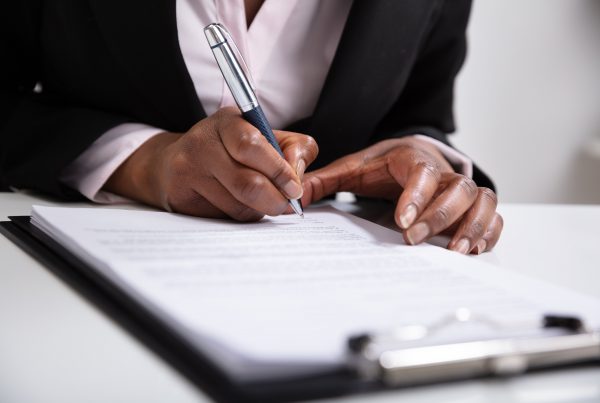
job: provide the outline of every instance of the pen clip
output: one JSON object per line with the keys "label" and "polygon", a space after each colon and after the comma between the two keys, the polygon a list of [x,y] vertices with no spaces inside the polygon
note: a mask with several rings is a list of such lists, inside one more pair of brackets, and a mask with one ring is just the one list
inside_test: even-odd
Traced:
{"label": "pen clip", "polygon": [[223,31],[226,40],[231,46],[231,48],[243,71],[249,83],[251,88],[256,92],[256,87],[251,73],[249,68],[245,61],[245,59],[242,55],[237,45],[228,29],[221,23],[216,23]]}

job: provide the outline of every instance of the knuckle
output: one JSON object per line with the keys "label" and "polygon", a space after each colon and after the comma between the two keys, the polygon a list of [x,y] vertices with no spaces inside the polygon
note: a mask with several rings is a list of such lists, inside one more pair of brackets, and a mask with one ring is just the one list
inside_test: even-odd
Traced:
{"label": "knuckle", "polygon": [[192,190],[186,182],[175,180],[170,180],[162,191],[160,195],[161,206],[166,210],[172,212],[178,212],[184,214],[196,215],[201,216],[203,212],[203,207],[208,204],[207,200],[201,195]]}
{"label": "knuckle", "polygon": [[270,216],[277,216],[283,214],[286,210],[288,206],[288,205],[287,201],[283,203],[272,203],[267,206],[264,210],[264,214],[265,213]]}
{"label": "knuckle", "polygon": [[311,136],[307,135],[303,135],[305,148],[309,149],[316,157],[317,153],[318,155],[319,149],[318,145],[315,139]]}
{"label": "knuckle", "polygon": [[428,164],[435,167],[435,164],[427,153],[423,150],[411,144],[406,145],[400,146],[410,158],[417,163]]}
{"label": "knuckle", "polygon": [[182,152],[189,155],[190,157],[209,152],[220,146],[220,140],[216,131],[212,128],[204,125],[202,126],[197,125],[189,132],[185,135],[180,146]]}
{"label": "knuckle", "polygon": [[[425,205],[426,207],[426,200],[424,194],[421,192],[411,192],[413,193],[409,193],[410,203],[415,205],[417,209],[418,212],[423,212],[424,208]],[[401,197],[404,192],[404,190],[401,194]]]}
{"label": "knuckle", "polygon": [[262,176],[256,175],[250,175],[239,179],[237,187],[240,196],[244,201],[252,203],[258,199],[263,191],[266,185],[266,180]]}
{"label": "knuckle", "polygon": [[441,175],[440,171],[436,165],[428,161],[422,161],[418,163],[417,162],[417,166],[420,171],[421,171],[423,175],[434,178],[439,181]]}
{"label": "knuckle", "polygon": [[470,197],[475,198],[478,192],[478,188],[475,182],[471,179],[465,176],[461,175],[456,180],[456,186]]}
{"label": "knuckle", "polygon": [[468,231],[469,235],[473,238],[480,238],[484,235],[487,228],[483,221],[480,219],[476,218],[469,224]]}
{"label": "knuckle", "polygon": [[169,211],[170,208],[173,212],[180,204],[185,204],[186,198],[185,192],[182,185],[171,180],[162,190],[161,195],[161,205],[165,210]]}
{"label": "knuckle", "polygon": [[435,211],[432,216],[431,224],[432,228],[441,229],[451,224],[450,221],[452,215],[449,207],[443,205],[443,206],[438,207]]}
{"label": "knuckle", "polygon": [[263,215],[252,209],[244,205],[239,204],[241,205],[237,206],[231,214],[232,218],[238,221],[245,222],[251,222],[260,220],[263,216]]}
{"label": "knuckle", "polygon": [[186,153],[184,152],[178,152],[171,158],[170,163],[170,173],[173,177],[177,178],[181,178],[187,176],[191,169],[191,165]]}
{"label": "knuckle", "polygon": [[226,133],[235,130],[238,125],[243,121],[239,115],[239,111],[232,107],[223,107],[218,110],[210,117],[213,129],[220,134]]}
{"label": "knuckle", "polygon": [[173,198],[178,198],[182,191],[184,187],[183,180],[176,179],[181,177],[177,175],[172,175],[166,183],[163,188],[163,192],[164,192],[166,196]]}
{"label": "knuckle", "polygon": [[496,193],[492,190],[486,187],[481,187],[480,190],[481,197],[489,201],[490,202],[495,206],[497,205],[498,201]]}
{"label": "knuckle", "polygon": [[234,151],[237,157],[246,158],[254,154],[259,147],[260,149],[262,142],[262,135],[257,131],[251,130],[253,131],[245,131],[240,134],[238,140],[236,149]]}

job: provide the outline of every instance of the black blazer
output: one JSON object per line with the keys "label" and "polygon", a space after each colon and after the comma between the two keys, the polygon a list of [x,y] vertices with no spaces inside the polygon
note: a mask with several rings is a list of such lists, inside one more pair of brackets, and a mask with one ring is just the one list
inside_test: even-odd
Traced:
{"label": "black blazer", "polygon": [[[35,189],[65,197],[76,195],[57,180],[60,172],[106,130],[126,122],[140,122],[176,132],[184,132],[206,115],[196,94],[178,45],[174,0],[21,0],[4,2],[0,7],[1,42],[0,47],[0,181],[3,185]],[[287,128],[315,136],[321,152],[313,167],[319,167],[382,139],[422,133],[447,143],[446,134],[454,130],[452,111],[454,79],[465,57],[465,33],[471,0],[355,0],[352,7],[335,56],[313,115]],[[481,186],[492,186],[490,180],[476,167],[474,180]],[[39,82],[42,92],[33,90]],[[199,38],[199,46],[204,46],[204,38]]]}

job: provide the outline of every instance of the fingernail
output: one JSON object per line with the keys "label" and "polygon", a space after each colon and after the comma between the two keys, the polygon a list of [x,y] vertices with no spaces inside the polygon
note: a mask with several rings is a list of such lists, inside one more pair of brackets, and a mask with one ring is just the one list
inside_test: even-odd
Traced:
{"label": "fingernail", "polygon": [[411,203],[406,207],[402,213],[399,218],[401,227],[404,229],[408,228],[414,221],[416,217],[417,213],[417,209],[415,205]]}
{"label": "fingernail", "polygon": [[301,185],[295,181],[294,180],[290,180],[284,185],[282,189],[288,197],[290,199],[297,199],[301,198],[303,193],[303,189]]}
{"label": "fingernail", "polygon": [[304,160],[302,159],[300,159],[298,163],[296,168],[296,172],[301,181],[306,168],[306,164]]}
{"label": "fingernail", "polygon": [[461,238],[455,245],[453,249],[454,250],[462,254],[467,254],[470,248],[470,243],[468,239],[464,238]]}
{"label": "fingernail", "polygon": [[410,244],[414,245],[419,243],[423,241],[429,234],[429,226],[425,223],[418,223],[412,227],[407,230],[406,235],[408,240]]}
{"label": "fingernail", "polygon": [[481,239],[482,240],[478,241],[474,249],[475,253],[478,255],[482,253],[486,250],[487,244],[487,243],[485,240]]}

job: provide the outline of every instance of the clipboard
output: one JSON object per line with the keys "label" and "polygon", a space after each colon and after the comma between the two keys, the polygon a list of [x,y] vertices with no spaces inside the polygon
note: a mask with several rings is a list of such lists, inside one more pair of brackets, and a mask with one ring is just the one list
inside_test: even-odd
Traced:
{"label": "clipboard", "polygon": [[[480,377],[516,375],[530,370],[584,363],[597,363],[600,358],[600,331],[588,328],[577,317],[549,316],[540,319],[539,329],[504,329],[502,337],[485,340],[456,340],[441,344],[427,344],[427,337],[442,330],[449,325],[476,322],[495,327],[492,318],[481,318],[465,310],[452,313],[442,318],[437,323],[396,328],[391,331],[351,335],[348,340],[348,359],[346,364],[335,370],[282,380],[271,381],[240,382],[230,377],[166,323],[125,292],[30,223],[30,216],[19,216],[0,223],[0,232],[87,299],[176,369],[190,381],[217,402],[285,402],[366,393],[395,388]],[[441,351],[445,351],[444,360],[439,359]],[[419,357],[411,362],[407,357]]]}

